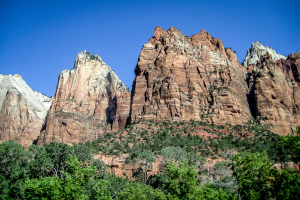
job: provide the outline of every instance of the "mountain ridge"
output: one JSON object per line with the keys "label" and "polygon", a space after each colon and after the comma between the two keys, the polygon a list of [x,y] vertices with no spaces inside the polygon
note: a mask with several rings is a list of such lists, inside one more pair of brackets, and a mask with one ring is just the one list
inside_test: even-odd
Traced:
{"label": "mountain ridge", "polygon": [[[135,70],[135,76],[131,93],[115,72],[104,62],[100,56],[91,54],[85,50],[77,54],[73,68],[69,70],[64,70],[60,73],[55,96],[51,98],[24,86],[25,82],[20,75],[0,75],[0,84],[9,77],[14,77],[13,81],[22,86],[23,90],[12,88],[6,89],[0,88],[0,103],[2,107],[0,111],[0,140],[14,139],[28,147],[36,138],[39,145],[53,141],[65,142],[69,144],[86,142],[122,129],[129,124],[135,123],[141,119],[160,121],[168,120],[177,121],[201,120],[207,123],[222,125],[229,123],[235,125],[245,123],[253,117],[260,117],[265,118],[265,122],[276,126],[272,130],[282,135],[293,134],[295,125],[300,123],[300,117],[298,109],[300,105],[297,99],[300,94],[298,89],[300,81],[300,53],[290,54],[287,58],[275,52],[274,48],[264,47],[258,42],[254,42],[243,63],[248,63],[247,69],[239,63],[235,53],[229,48],[224,48],[222,40],[213,37],[203,29],[199,34],[195,34],[190,37],[184,35],[173,26],[165,32],[161,27],[155,27],[154,36],[142,47]],[[30,113],[36,113],[37,123],[33,128],[32,121],[26,120]],[[35,98],[38,103],[32,104],[31,98]],[[43,110],[44,115],[37,111],[31,109]],[[25,91],[32,91],[29,96]],[[286,95],[282,95],[285,91],[289,91]],[[27,132],[34,129],[33,134]],[[4,136],[12,133],[12,137]],[[268,111],[273,109],[272,114]]]}

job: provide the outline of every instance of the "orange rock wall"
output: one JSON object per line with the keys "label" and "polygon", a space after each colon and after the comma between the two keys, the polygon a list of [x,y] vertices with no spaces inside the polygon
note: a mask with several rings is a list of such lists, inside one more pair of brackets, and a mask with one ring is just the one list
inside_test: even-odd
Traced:
{"label": "orange rock wall", "polygon": [[251,119],[250,111],[248,106],[246,94],[248,93],[245,77],[247,70],[241,66],[234,52],[230,49],[225,49],[221,40],[211,37],[204,29],[198,34],[189,37],[184,35],[177,29],[173,27],[166,31],[157,26],[152,37],[142,48],[135,71],[136,76],[134,80],[132,89],[131,114],[131,121],[132,123],[141,118],[158,120],[161,121],[166,119],[179,121],[192,119],[197,120],[204,120],[208,122],[222,125],[228,122],[234,125],[243,123]]}
{"label": "orange rock wall", "polygon": [[281,60],[274,62],[269,54],[264,55],[252,70],[249,81],[251,103],[253,106],[253,114],[257,117],[264,117],[264,123],[274,125],[273,131],[281,135],[286,135],[293,134],[296,125],[300,125],[300,86],[299,88],[300,53],[296,54],[292,54],[285,60]]}

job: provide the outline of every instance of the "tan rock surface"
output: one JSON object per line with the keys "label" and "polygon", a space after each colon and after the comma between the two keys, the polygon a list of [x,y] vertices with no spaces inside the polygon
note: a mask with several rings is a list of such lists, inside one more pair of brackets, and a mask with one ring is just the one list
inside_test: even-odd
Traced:
{"label": "tan rock surface", "polygon": [[253,100],[249,102],[253,105],[253,116],[265,118],[264,123],[274,125],[273,131],[281,135],[293,134],[295,126],[300,124],[300,100],[299,75],[300,54],[292,54],[285,60],[273,61],[271,56],[267,53],[266,55],[262,56],[260,60],[252,70],[249,82],[250,92],[250,96]]}
{"label": "tan rock surface", "polygon": [[205,30],[190,37],[184,35],[177,29],[173,27],[166,31],[160,27],[156,27],[153,37],[142,48],[135,71],[136,76],[133,85],[132,91],[131,114],[131,122],[135,122],[140,118],[160,120],[168,119],[177,121],[182,120],[204,120],[222,125],[226,123],[239,124],[248,121],[251,117],[246,97],[247,91],[247,86],[245,80],[246,69],[240,65],[234,52],[229,49],[225,49],[221,40],[210,36]]}
{"label": "tan rock surface", "polygon": [[129,115],[130,103],[130,95],[123,83],[112,69],[107,64],[103,62],[100,56],[92,55],[85,51],[77,55],[74,68],[71,70],[65,70],[60,73],[54,101],[48,114],[42,131],[39,139],[38,144],[50,143],[52,141],[64,142],[70,144],[84,142],[97,139],[100,136],[124,128]]}
{"label": "tan rock surface", "polygon": [[14,140],[27,148],[36,140],[39,135],[43,123],[48,110],[51,104],[52,99],[38,92],[33,91],[26,83],[21,76],[17,74],[13,75],[4,75],[0,74],[0,141]]}
{"label": "tan rock surface", "polygon": [[[99,159],[103,161],[104,163],[108,165],[109,169],[108,169],[110,173],[114,173],[116,176],[123,177],[125,178],[126,176],[131,179],[134,171],[138,170],[138,166],[136,163],[132,164],[126,164],[125,161],[127,156],[128,158],[128,154],[124,154],[118,157],[106,155],[99,154],[95,154],[93,159]],[[158,157],[152,164],[152,169],[151,167],[148,171],[148,175],[155,175],[160,173],[164,173],[165,167],[165,161],[162,157]],[[208,174],[214,174],[214,167],[216,163],[220,161],[224,161],[225,160],[221,158],[215,159],[213,160],[208,158],[204,164],[202,168],[208,172]],[[198,168],[195,170],[199,170]]]}

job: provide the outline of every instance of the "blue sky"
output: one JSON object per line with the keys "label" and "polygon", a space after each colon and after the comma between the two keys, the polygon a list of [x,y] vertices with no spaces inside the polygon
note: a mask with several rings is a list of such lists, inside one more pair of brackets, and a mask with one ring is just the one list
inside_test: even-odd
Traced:
{"label": "blue sky", "polygon": [[56,87],[59,73],[63,70],[72,68],[77,54],[86,49],[89,53],[100,55],[104,61],[116,72],[124,83],[131,88],[134,77],[134,71],[141,48],[153,34],[156,25],[166,30],[173,26],[179,29],[185,35],[190,36],[197,33],[204,29],[214,37],[222,39],[225,47],[230,47],[237,52],[238,60],[242,62],[252,42],[257,41],[274,48],[277,52],[286,56],[300,50],[300,1],[289,0],[253,1],[229,1],[205,0],[191,1],[187,0],[181,1],[147,0],[131,1],[82,1],[75,1],[53,0],[49,1],[13,0],[0,0],[0,74],[20,74],[31,88],[50,96],[55,94]]}

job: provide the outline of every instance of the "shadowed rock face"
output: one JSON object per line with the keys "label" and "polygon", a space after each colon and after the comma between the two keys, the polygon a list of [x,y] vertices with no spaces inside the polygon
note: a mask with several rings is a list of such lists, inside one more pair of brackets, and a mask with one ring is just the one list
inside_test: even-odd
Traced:
{"label": "shadowed rock face", "polygon": [[43,123],[48,110],[52,102],[52,98],[50,98],[38,92],[32,90],[26,83],[19,74],[12,75],[4,75],[0,74],[0,141],[14,140],[19,143],[28,148],[39,135]]}
{"label": "shadowed rock face", "polygon": [[71,71],[65,70],[60,73],[54,101],[45,121],[44,126],[37,144],[49,143],[52,141],[64,142],[69,144],[83,142],[96,139],[100,136],[104,134],[116,131],[125,127],[129,115],[130,103],[130,95],[123,83],[112,69],[107,64],[103,62],[100,56],[92,55],[85,51],[77,55],[74,68]]}
{"label": "shadowed rock face", "polygon": [[163,120],[167,119],[172,120],[203,120],[221,125],[227,123],[236,124],[240,124],[247,121],[251,118],[246,96],[247,92],[247,86],[245,80],[246,69],[240,65],[234,52],[230,49],[225,49],[221,40],[210,36],[205,30],[190,37],[184,35],[177,29],[173,27],[166,31],[160,27],[156,27],[153,37],[142,48],[135,71],[136,76],[134,80],[132,89],[131,114],[131,122],[134,122],[141,118],[159,120]]}
{"label": "shadowed rock face", "polygon": [[266,55],[262,56],[260,60],[252,70],[249,81],[251,102],[254,107],[253,114],[257,117],[263,117],[266,124],[274,124],[273,131],[281,135],[293,134],[295,125],[300,125],[300,90],[299,86],[300,54],[298,53],[289,55],[286,60],[281,59],[275,62],[272,58],[270,54],[267,53]]}

